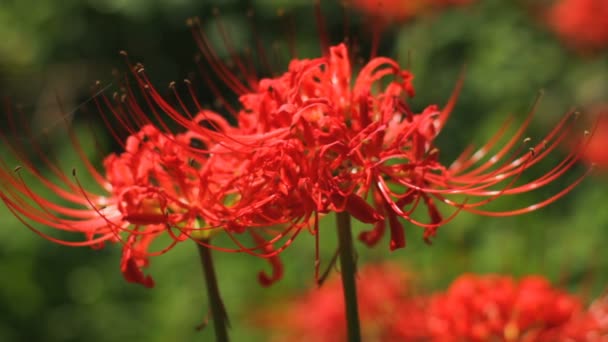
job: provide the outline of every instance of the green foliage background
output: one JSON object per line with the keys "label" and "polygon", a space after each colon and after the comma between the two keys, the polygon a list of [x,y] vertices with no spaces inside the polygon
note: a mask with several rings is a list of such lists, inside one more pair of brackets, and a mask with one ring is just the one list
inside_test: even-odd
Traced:
{"label": "green foliage background", "polygon": [[[302,55],[318,55],[319,37],[315,29],[312,5],[309,1],[279,1],[107,0],[6,0],[0,3],[0,95],[24,109],[20,113],[32,124],[32,134],[15,133],[14,140],[26,146],[44,129],[55,139],[45,141],[45,148],[53,151],[66,174],[82,165],[65,137],[61,115],[66,112],[91,158],[98,164],[108,150],[115,148],[108,137],[99,136],[105,151],[97,150],[84,123],[98,121],[87,88],[98,78],[110,94],[115,87],[110,73],[115,68],[123,71],[127,68],[117,51],[128,50],[133,60],[142,61],[161,89],[172,80],[181,80],[197,69],[192,58],[198,51],[185,24],[186,18],[199,15],[213,42],[222,45],[215,26],[218,19],[228,28],[238,50],[249,44],[254,39],[246,12],[253,8],[256,37],[268,44],[286,41],[285,20],[277,17],[277,9],[283,9],[293,17],[297,34],[292,38]],[[465,85],[454,114],[439,141],[443,160],[450,161],[471,141],[479,144],[492,135],[510,114],[522,121],[541,88],[545,94],[528,136],[540,138],[569,108],[585,108],[608,100],[608,53],[584,55],[566,48],[538,19],[537,2],[481,0],[469,7],[448,10],[398,26],[391,26],[382,37],[380,53],[411,64],[418,93],[412,105],[419,110],[432,103],[445,104],[465,64]],[[0,216],[0,341],[165,341],[212,340],[212,328],[197,333],[194,328],[207,314],[206,299],[195,246],[185,242],[161,257],[153,258],[150,270],[158,285],[151,291],[124,281],[119,271],[120,247],[108,245],[103,251],[58,246],[31,233],[2,206]],[[426,289],[444,288],[454,277],[464,272],[504,272],[518,276],[538,272],[580,294],[598,295],[608,282],[608,262],[603,247],[608,237],[605,227],[608,222],[606,178],[602,175],[591,177],[566,197],[551,206],[528,215],[506,218],[486,218],[464,213],[440,230],[432,246],[424,245],[419,228],[407,226],[408,247],[389,253],[387,238],[371,250],[358,243],[359,263],[393,259],[413,271]],[[235,341],[265,340],[270,333],[251,324],[259,310],[281,304],[282,299],[313,286],[314,245],[311,237],[304,234],[281,256],[286,268],[285,279],[270,288],[261,288],[256,281],[257,271],[268,268],[266,262],[245,255],[215,253],[221,288],[232,322],[232,335]],[[558,191],[583,171],[582,165],[561,180],[536,192],[502,200],[495,208],[516,208],[540,201]],[[359,15],[349,8],[350,28],[366,57],[374,24],[360,20]],[[335,42],[340,41],[345,19],[344,10],[325,0],[323,12]],[[327,263],[336,247],[332,216],[324,220],[321,233],[323,260]],[[201,98],[211,104],[213,99],[198,78]],[[274,69],[283,70],[287,62],[284,58]],[[355,224],[355,234],[366,228]],[[61,98],[64,110],[59,108],[56,98]],[[220,8],[219,15],[212,15],[215,6]],[[9,156],[5,146],[1,147],[3,156]],[[82,168],[83,183],[88,181]]]}

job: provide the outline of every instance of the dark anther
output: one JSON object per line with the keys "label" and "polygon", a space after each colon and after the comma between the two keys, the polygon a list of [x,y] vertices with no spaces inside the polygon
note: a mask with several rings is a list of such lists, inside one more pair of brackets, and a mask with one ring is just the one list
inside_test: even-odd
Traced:
{"label": "dark anther", "polygon": [[206,144],[201,140],[197,138],[190,138],[190,146],[196,149],[206,149]]}

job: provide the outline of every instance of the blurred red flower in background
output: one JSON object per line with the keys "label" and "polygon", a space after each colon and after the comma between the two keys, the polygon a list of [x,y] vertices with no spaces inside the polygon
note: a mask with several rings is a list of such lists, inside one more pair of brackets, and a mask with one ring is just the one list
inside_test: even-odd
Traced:
{"label": "blurred red flower in background", "polygon": [[573,47],[584,51],[604,48],[608,46],[608,10],[608,2],[604,0],[557,0],[548,13],[548,20],[549,24],[554,30],[565,42]]}
{"label": "blurred red flower in background", "polygon": [[[363,267],[360,271],[358,281],[358,295],[360,302],[362,329],[365,340],[378,341],[608,341],[607,299],[597,299],[587,310],[580,299],[552,286],[546,279],[540,276],[530,276],[517,280],[511,276],[466,274],[457,278],[446,291],[430,295],[416,292],[412,286],[414,280],[400,266],[393,264],[370,265]],[[340,329],[345,319],[344,315],[342,291],[338,279],[332,279],[320,288],[311,290],[303,296],[289,302],[285,307],[262,313],[262,318],[254,321],[260,328],[269,328],[277,332],[274,341],[346,341],[346,334]]]}
{"label": "blurred red flower in background", "polygon": [[592,327],[597,331],[591,336],[597,336],[603,338],[602,342],[608,341],[608,296],[604,294],[603,296],[593,301],[590,306],[588,311],[591,317],[591,321]]}
{"label": "blurred red flower in background", "polygon": [[[378,265],[367,265],[359,270],[357,279],[360,316],[362,324],[362,338],[366,341],[409,341],[424,340],[426,336],[424,310],[425,298],[416,296],[411,281],[411,276],[396,264],[386,263]],[[305,295],[287,303],[285,307],[278,306],[266,312],[262,312],[254,319],[255,323],[276,333],[272,341],[346,341],[346,332],[342,328],[346,321],[340,278],[331,278],[321,287],[310,290]]]}
{"label": "blurred red flower in background", "polygon": [[592,117],[595,122],[588,143],[584,146],[583,155],[584,160],[588,163],[596,166],[599,170],[604,171],[608,170],[608,106],[604,105],[591,109]]}
{"label": "blurred red flower in background", "polygon": [[518,281],[508,276],[491,275],[479,276],[470,274],[462,276],[455,280],[446,292],[432,296],[427,314],[430,334],[435,339],[441,341],[487,341],[491,340],[508,341],[586,341],[587,333],[598,330],[592,317],[582,309],[582,304],[579,299],[551,286],[547,280],[539,276],[528,276]]}
{"label": "blurred red flower in background", "polygon": [[373,17],[397,21],[404,21],[419,15],[423,15],[447,6],[458,5],[468,5],[475,0],[352,0],[352,5],[368,15]]}

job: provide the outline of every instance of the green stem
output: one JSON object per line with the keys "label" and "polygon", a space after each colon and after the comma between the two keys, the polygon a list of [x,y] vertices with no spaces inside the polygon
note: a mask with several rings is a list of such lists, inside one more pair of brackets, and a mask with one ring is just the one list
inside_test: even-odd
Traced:
{"label": "green stem", "polygon": [[358,310],[356,284],[355,279],[356,267],[355,263],[353,242],[350,219],[350,215],[345,212],[337,213],[337,229],[339,242],[341,274],[343,289],[347,324],[348,342],[357,342],[361,341],[360,327]]}
{"label": "green stem", "polygon": [[[227,329],[229,322],[225,307],[220,296],[219,288],[211,254],[211,250],[207,247],[200,244],[197,244],[202,266],[207,289],[208,297],[211,313],[211,318],[214,324],[216,339],[217,342],[227,342],[229,341]],[[208,240],[203,240],[202,243],[208,243]]]}

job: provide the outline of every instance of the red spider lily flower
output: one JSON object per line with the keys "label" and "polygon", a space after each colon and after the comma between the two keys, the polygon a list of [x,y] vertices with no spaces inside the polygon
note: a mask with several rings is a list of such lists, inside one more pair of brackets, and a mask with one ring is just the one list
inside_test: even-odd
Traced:
{"label": "red spider lily flower", "polygon": [[600,49],[608,46],[608,23],[605,18],[608,17],[608,3],[603,0],[558,0],[548,12],[548,20],[549,24],[558,35],[568,44],[583,51]]}
{"label": "red spider lily flower", "polygon": [[[414,295],[411,276],[399,266],[389,263],[375,265],[368,265],[359,270],[358,289],[363,341],[426,341],[429,335],[425,333],[424,298]],[[314,288],[302,296],[288,302],[286,307],[279,309],[272,309],[258,313],[254,322],[259,326],[274,332],[273,341],[347,341],[346,332],[336,328],[344,325],[345,317],[341,284],[339,278],[332,278],[320,288]]]}
{"label": "red spider lily flower", "polygon": [[458,5],[467,5],[475,0],[411,0],[407,1],[393,0],[353,0],[352,5],[363,12],[372,17],[401,22],[408,20],[418,15],[424,14],[447,6]]}
{"label": "red spider lily flower", "polygon": [[582,310],[582,305],[579,299],[554,288],[542,277],[530,276],[517,281],[507,276],[490,275],[484,276],[464,275],[455,280],[446,293],[433,295],[428,311],[428,325],[431,335],[435,340],[446,341],[486,341],[490,340],[511,341],[556,341],[587,340],[578,338],[595,329],[593,324]]}
{"label": "red spider lily flower", "polygon": [[[297,219],[297,225],[308,222],[314,212],[321,214],[345,211],[362,222],[376,224],[374,229],[361,235],[361,239],[368,244],[375,244],[383,234],[387,222],[390,228],[391,250],[406,245],[403,229],[398,217],[425,228],[425,239],[430,241],[438,227],[452,219],[457,212],[464,210],[483,215],[504,216],[526,213],[547,205],[571,190],[582,178],[555,195],[539,203],[518,209],[501,212],[488,211],[480,208],[504,195],[513,195],[533,190],[551,183],[565,173],[579,158],[578,152],[568,155],[545,175],[517,186],[521,173],[547,157],[567,136],[571,129],[567,122],[573,113],[568,114],[543,140],[531,147],[522,149],[523,135],[532,118],[534,110],[502,147],[496,146],[506,134],[509,122],[488,142],[476,152],[469,148],[449,167],[438,160],[439,150],[434,143],[454,107],[460,85],[443,110],[432,104],[419,114],[409,109],[408,98],[414,96],[413,75],[391,59],[383,57],[373,58],[354,77],[346,45],[342,44],[330,48],[326,56],[309,60],[292,60],[287,72],[277,78],[259,80],[256,91],[243,94],[240,98],[243,110],[236,114],[240,134],[249,134],[248,143],[256,143],[254,151],[249,144],[238,153],[247,154],[248,170],[235,179],[241,199],[254,198],[234,205],[239,211],[240,224],[285,224]],[[427,208],[429,223],[415,220],[411,215],[421,204]],[[443,218],[437,207],[438,201],[453,206],[457,211],[448,218]],[[457,202],[448,196],[469,196],[469,201]],[[231,149],[238,150],[237,142]],[[247,184],[265,184],[252,187]],[[482,199],[473,202],[474,196]],[[259,200],[261,192],[266,194]]]}
{"label": "red spider lily flower", "polygon": [[[184,138],[184,136],[168,136],[149,125],[127,138],[124,153],[110,155],[104,160],[105,176],[99,173],[86,158],[74,136],[70,135],[88,170],[94,177],[100,187],[105,190],[105,194],[95,194],[83,189],[74,170],[72,179],[63,174],[41,150],[39,146],[35,146],[38,156],[59,181],[55,182],[17,150],[13,149],[15,155],[20,156],[21,167],[12,174],[8,171],[8,165],[3,160],[0,176],[2,180],[1,198],[10,210],[24,223],[38,234],[54,242],[70,246],[89,246],[98,248],[106,241],[123,244],[121,269],[126,279],[150,287],[154,284],[152,278],[143,274],[141,269],[148,265],[148,257],[166,252],[177,242],[188,238],[183,232],[174,233],[170,228],[193,220],[196,216],[200,198],[197,193],[201,182],[192,175],[193,170],[188,162],[189,153],[182,145],[173,142]],[[23,180],[21,168],[26,169],[39,180],[40,185],[54,192],[62,200],[52,201],[39,195]],[[76,242],[60,239],[47,234],[34,227],[32,221],[60,230],[83,236],[85,241]],[[161,251],[149,252],[149,245],[161,234],[169,234],[174,240]],[[3,136],[3,141],[9,146],[8,142]]]}
{"label": "red spider lily flower", "polygon": [[[261,245],[257,247],[271,263],[273,274],[260,273],[259,278],[262,285],[268,285],[281,278],[282,267],[270,242],[262,239],[256,232],[249,230],[249,222],[243,226],[234,215],[247,215],[240,208],[247,204],[247,210],[253,211],[258,204],[247,202],[245,198],[237,202],[234,178],[250,162],[242,154],[232,153],[229,146],[238,135],[231,136],[237,130],[230,127],[225,119],[213,112],[201,110],[198,115],[189,117],[184,126],[201,128],[205,134],[189,131],[175,135],[162,121],[153,125],[153,120],[158,118],[153,107],[150,115],[136,102],[134,92],[129,89],[114,102],[104,96],[95,99],[102,116],[107,123],[110,115],[130,134],[124,142],[109,123],[108,127],[124,151],[107,156],[103,163],[105,173],[97,171],[84,154],[72,130],[69,136],[87,169],[102,190],[103,194],[95,194],[83,188],[74,169],[72,178],[63,174],[37,144],[33,145],[37,155],[51,172],[53,177],[48,177],[2,134],[2,140],[18,158],[21,165],[15,172],[10,172],[6,161],[0,159],[0,197],[10,210],[33,231],[51,241],[70,246],[89,246],[99,248],[107,241],[123,244],[121,269],[127,281],[153,287],[152,277],[144,275],[142,269],[148,266],[150,257],[165,253],[179,242],[190,239],[203,245],[220,228],[239,233],[248,232]],[[37,194],[21,175],[23,169],[34,175],[42,186],[57,194],[58,199],[54,201]],[[74,242],[51,236],[35,227],[32,222],[85,237],[84,241]],[[159,250],[151,250],[151,244],[161,236],[170,237],[169,244]],[[241,246],[235,249],[216,247],[228,251],[241,251]],[[241,139],[239,145],[241,149],[247,139]],[[142,87],[145,96],[152,91]],[[239,210],[233,206],[234,201],[240,204]],[[252,188],[261,184],[246,184]],[[164,109],[176,111],[173,106]],[[134,70],[141,72],[139,65]]]}

